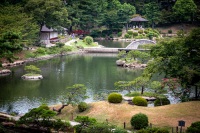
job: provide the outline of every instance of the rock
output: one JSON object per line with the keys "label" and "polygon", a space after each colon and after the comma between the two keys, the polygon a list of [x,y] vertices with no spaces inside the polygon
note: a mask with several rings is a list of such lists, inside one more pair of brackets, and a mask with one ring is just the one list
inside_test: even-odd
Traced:
{"label": "rock", "polygon": [[5,67],[10,67],[17,66],[25,64],[25,61],[16,61],[12,63],[3,63],[2,66]]}
{"label": "rock", "polygon": [[11,72],[11,70],[7,69],[2,69],[4,70],[0,70],[0,75],[9,75]]}
{"label": "rock", "polygon": [[2,125],[8,127],[14,127],[16,125],[12,122],[2,122]]}
{"label": "rock", "polygon": [[117,66],[124,66],[125,62],[126,61],[121,60],[117,60],[116,62]]}
{"label": "rock", "polygon": [[41,75],[30,76],[28,75],[23,75],[21,78],[25,80],[39,80],[43,79],[43,76]]}

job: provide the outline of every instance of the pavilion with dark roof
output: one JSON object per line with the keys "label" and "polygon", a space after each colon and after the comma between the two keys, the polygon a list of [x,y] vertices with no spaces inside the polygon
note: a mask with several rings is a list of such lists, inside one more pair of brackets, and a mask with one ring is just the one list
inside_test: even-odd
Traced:
{"label": "pavilion with dark roof", "polygon": [[141,16],[137,16],[131,19],[130,20],[130,24],[131,24],[136,27],[137,25],[137,27],[141,27],[144,22],[148,22],[148,20],[141,17]]}

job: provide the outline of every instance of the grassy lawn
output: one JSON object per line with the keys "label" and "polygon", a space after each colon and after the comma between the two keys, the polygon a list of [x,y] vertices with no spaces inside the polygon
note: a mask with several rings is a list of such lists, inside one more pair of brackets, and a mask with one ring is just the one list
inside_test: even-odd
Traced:
{"label": "grassy lawn", "polygon": [[[123,123],[126,122],[127,124],[127,129],[131,129],[130,120],[132,116],[138,113],[143,113],[147,115],[149,119],[149,122],[153,124],[154,126],[163,127],[175,127],[178,125],[178,121],[183,119],[186,123],[186,127],[190,126],[192,122],[199,121],[200,121],[200,101],[194,101],[182,103],[163,106],[157,107],[143,107],[139,106],[131,105],[125,102],[118,104],[112,104],[105,101],[99,101],[101,102],[96,102],[88,104],[90,105],[89,109],[82,113],[79,113],[77,107],[68,106],[63,109],[62,114],[58,115],[57,118],[68,120],[72,120],[72,112],[73,114],[73,118],[74,118],[78,115],[83,115],[95,118],[100,122],[104,122],[107,120],[106,119],[111,123],[120,127],[123,127]],[[55,106],[59,107],[59,104]]]}

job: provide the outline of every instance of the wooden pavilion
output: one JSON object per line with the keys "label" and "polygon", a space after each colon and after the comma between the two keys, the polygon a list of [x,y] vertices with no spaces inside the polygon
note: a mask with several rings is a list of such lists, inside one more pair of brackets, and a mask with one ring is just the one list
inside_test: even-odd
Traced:
{"label": "wooden pavilion", "polygon": [[129,25],[133,25],[131,26],[134,27],[142,28],[144,22],[148,22],[148,20],[141,17],[141,16],[137,16],[131,19],[130,20],[130,21]]}

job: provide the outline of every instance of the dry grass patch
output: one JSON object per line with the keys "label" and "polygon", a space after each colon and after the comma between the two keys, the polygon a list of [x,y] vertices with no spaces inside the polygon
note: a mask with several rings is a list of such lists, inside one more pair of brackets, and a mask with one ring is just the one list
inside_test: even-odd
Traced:
{"label": "dry grass patch", "polygon": [[190,126],[192,122],[199,121],[200,121],[200,101],[195,101],[176,104],[162,106],[156,107],[144,107],[132,105],[130,105],[125,102],[119,104],[115,104],[109,103],[105,101],[101,101],[99,102],[89,103],[89,107],[85,112],[79,113],[77,107],[73,107],[71,106],[65,107],[61,114],[56,117],[63,119],[70,120],[71,120],[72,117],[71,113],[73,113],[74,118],[78,115],[82,115],[92,117],[97,119],[97,120],[101,122],[105,122],[107,118],[109,123],[111,123],[120,127],[123,127],[123,123],[126,122],[127,124],[127,128],[131,129],[130,121],[131,117],[136,114],[139,113],[143,113],[147,115],[149,119],[149,122],[156,126],[162,127],[166,126],[167,127],[176,127],[178,123],[179,120],[183,120],[186,121],[186,127]]}

